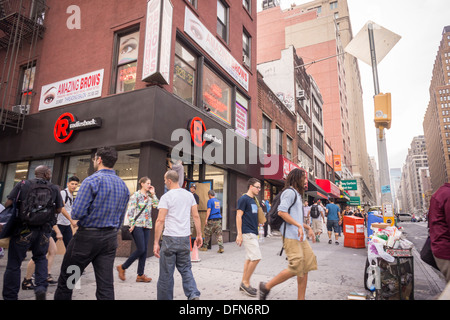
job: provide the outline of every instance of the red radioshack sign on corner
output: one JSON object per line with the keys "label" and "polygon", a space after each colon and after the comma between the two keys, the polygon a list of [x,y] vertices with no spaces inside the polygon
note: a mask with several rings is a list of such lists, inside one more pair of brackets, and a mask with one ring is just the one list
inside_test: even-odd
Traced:
{"label": "red radioshack sign on corner", "polygon": [[55,140],[60,143],[64,143],[68,141],[73,135],[74,131],[91,129],[92,128],[98,128],[102,126],[102,119],[97,117],[98,118],[93,118],[89,120],[78,121],[74,115],[68,112],[66,112],[59,117],[55,123],[53,132]]}
{"label": "red radioshack sign on corner", "polygon": [[189,124],[189,128],[192,140],[195,146],[201,147],[205,144],[206,140],[204,139],[203,135],[206,131],[206,127],[204,121],[199,117],[194,117],[190,122]]}

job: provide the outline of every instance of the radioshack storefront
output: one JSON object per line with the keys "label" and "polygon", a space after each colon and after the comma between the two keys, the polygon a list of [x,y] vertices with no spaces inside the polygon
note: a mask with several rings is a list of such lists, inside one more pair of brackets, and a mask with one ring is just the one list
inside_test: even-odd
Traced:
{"label": "radioshack storefront", "polygon": [[[176,129],[188,129],[188,124],[194,119],[200,119],[206,130],[215,129],[215,134],[205,139],[205,143],[199,150],[204,153],[213,149],[219,153],[221,146],[225,147],[228,128],[206,112],[185,102],[157,86],[63,107],[46,110],[26,117],[24,130],[18,133],[14,131],[4,131],[0,137],[0,193],[2,204],[15,184],[24,179],[32,178],[36,167],[43,163],[52,169],[52,182],[63,188],[69,176],[76,175],[83,179],[94,172],[91,160],[97,148],[103,146],[115,146],[119,154],[119,158],[114,168],[118,176],[125,181],[131,192],[135,191],[140,177],[149,176],[159,198],[164,193],[164,174],[167,169],[167,158],[171,156],[172,149],[180,148],[180,138],[173,134]],[[185,159],[192,160],[184,162],[186,187],[190,183],[205,183],[215,190],[222,202],[224,237],[224,241],[234,241],[236,234],[235,218],[237,201],[242,194],[246,192],[246,182],[251,177],[261,178],[259,165],[238,164],[237,157],[238,148],[244,146],[249,151],[249,141],[238,135],[233,135],[234,142],[233,149],[236,158],[220,161],[219,157],[212,153],[216,161],[208,162],[198,158],[190,149],[193,145],[193,141],[184,141],[184,148],[180,154]],[[118,255],[129,256],[131,243],[129,241],[119,246]],[[247,151],[244,163],[249,163]],[[158,210],[153,210],[155,220]]]}

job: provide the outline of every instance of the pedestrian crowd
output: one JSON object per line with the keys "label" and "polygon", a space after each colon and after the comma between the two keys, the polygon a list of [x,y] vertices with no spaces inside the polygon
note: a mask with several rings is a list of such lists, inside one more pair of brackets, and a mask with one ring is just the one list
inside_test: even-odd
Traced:
{"label": "pedestrian crowd", "polygon": [[[4,210],[13,210],[14,214],[5,226],[1,236],[10,236],[2,294],[4,300],[17,300],[20,287],[24,290],[34,290],[36,299],[45,300],[48,284],[57,284],[54,300],[70,300],[77,281],[89,263],[93,266],[96,282],[96,299],[101,300],[114,300],[114,268],[120,281],[126,281],[126,270],[137,260],[136,282],[150,283],[153,279],[144,273],[151,231],[154,228],[153,254],[159,259],[159,276],[157,282],[157,300],[173,300],[175,267],[181,275],[184,293],[189,300],[197,300],[201,295],[192,272],[191,248],[206,251],[210,248],[212,236],[216,236],[219,254],[224,254],[221,205],[214,190],[209,190],[205,216],[202,221],[198,209],[199,197],[196,193],[197,185],[191,183],[189,191],[183,187],[183,163],[168,161],[168,169],[164,175],[165,192],[159,199],[149,177],[139,178],[138,190],[131,195],[125,182],[115,174],[114,167],[118,157],[115,148],[105,147],[98,149],[92,161],[95,172],[80,183],[80,179],[74,176],[69,178],[65,189],[60,191],[58,186],[51,184],[51,170],[45,166],[38,166],[35,170],[35,178],[18,183],[8,195]],[[325,206],[316,198],[310,207],[307,200],[302,199],[307,181],[305,171],[295,168],[288,174],[277,204],[257,201],[262,185],[257,178],[249,178],[246,191],[238,200],[236,210],[236,244],[245,250],[242,277],[238,289],[247,295],[265,300],[274,287],[293,277],[297,279],[298,299],[305,299],[308,273],[318,268],[316,257],[308,240],[319,242],[325,225],[330,244],[338,245],[345,215],[353,215],[365,218],[365,213],[359,211],[351,212],[347,206],[342,212],[332,199]],[[273,231],[271,227],[273,215],[282,219],[280,231],[288,265],[273,278],[256,286],[252,285],[251,278],[262,258],[258,236],[270,236]],[[448,250],[450,241],[448,224],[450,209],[440,195],[431,199],[435,202],[430,220],[435,257],[448,282],[449,264]],[[117,245],[117,231],[126,226],[135,244],[136,248],[123,264],[114,267]],[[58,280],[54,279],[51,275],[57,240],[62,240],[66,250],[61,265]],[[21,283],[21,265],[29,250],[32,255],[25,276]],[[159,209],[156,221],[152,220],[152,208]],[[444,191],[448,193],[450,183]],[[446,221],[446,227],[441,223]]]}

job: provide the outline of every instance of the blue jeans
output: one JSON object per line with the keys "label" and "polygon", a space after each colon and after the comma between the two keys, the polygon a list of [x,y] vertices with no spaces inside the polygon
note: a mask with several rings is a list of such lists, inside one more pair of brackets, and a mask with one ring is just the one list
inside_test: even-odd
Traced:
{"label": "blue jeans", "polygon": [[133,238],[136,245],[136,249],[125,262],[122,266],[123,269],[127,269],[136,259],[139,259],[138,264],[137,275],[143,275],[144,273],[146,259],[147,257],[148,243],[150,235],[150,229],[141,227],[134,227],[132,234]]}
{"label": "blue jeans", "polygon": [[183,289],[186,297],[190,300],[200,296],[200,292],[197,288],[195,280],[191,269],[190,244],[189,236],[185,237],[177,237],[163,236],[160,254],[160,268],[159,277],[157,285],[157,300],[173,300],[174,277],[173,277],[175,266],[182,277]]}
{"label": "blue jeans", "polygon": [[35,263],[35,293],[46,293],[48,284],[47,280],[48,274],[48,262],[46,257],[49,245],[50,231],[36,230],[35,230],[18,235],[11,236],[8,252],[8,259],[3,282],[3,296],[4,300],[17,300],[20,288],[21,272],[21,265],[26,256],[28,250],[32,250],[32,258]]}

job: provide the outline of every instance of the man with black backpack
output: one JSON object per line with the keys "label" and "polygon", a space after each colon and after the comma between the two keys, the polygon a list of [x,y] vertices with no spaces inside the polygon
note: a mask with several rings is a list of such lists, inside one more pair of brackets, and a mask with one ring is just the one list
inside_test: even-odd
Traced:
{"label": "man with black backpack", "polygon": [[46,166],[38,166],[35,170],[35,179],[23,181],[17,184],[8,196],[8,199],[5,206],[8,207],[17,199],[18,211],[18,215],[15,228],[10,240],[8,251],[8,261],[4,275],[3,290],[3,296],[4,300],[17,300],[20,287],[21,271],[21,265],[26,256],[28,250],[32,251],[32,258],[35,263],[35,294],[37,300],[46,300],[48,269],[47,254],[52,228],[56,228],[56,215],[61,212],[63,205],[62,199],[60,194],[59,187],[50,183],[51,175],[51,170]]}
{"label": "man with black backpack", "polygon": [[308,214],[308,217],[311,217],[311,225],[315,235],[315,238],[316,242],[320,242],[320,236],[323,231],[323,227],[322,222],[325,223],[324,210],[324,209],[319,198],[315,198],[314,201],[313,205],[312,205]]}

